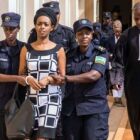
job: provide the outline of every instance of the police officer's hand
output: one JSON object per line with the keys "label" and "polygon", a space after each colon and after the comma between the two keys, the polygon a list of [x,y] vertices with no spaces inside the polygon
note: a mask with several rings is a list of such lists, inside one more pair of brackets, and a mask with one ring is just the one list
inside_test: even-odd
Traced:
{"label": "police officer's hand", "polygon": [[26,86],[25,77],[26,76],[19,76],[18,75],[17,82],[23,86]]}
{"label": "police officer's hand", "polygon": [[33,89],[38,91],[42,89],[40,88],[42,88],[37,79],[36,79],[32,76],[28,76],[27,82],[29,86],[30,85]]}
{"label": "police officer's hand", "polygon": [[57,75],[51,75],[51,76],[53,79],[55,84],[60,85],[65,83],[65,76]]}
{"label": "police officer's hand", "polygon": [[114,86],[113,84],[113,89],[120,90],[121,89],[121,85],[117,84],[115,84]]}

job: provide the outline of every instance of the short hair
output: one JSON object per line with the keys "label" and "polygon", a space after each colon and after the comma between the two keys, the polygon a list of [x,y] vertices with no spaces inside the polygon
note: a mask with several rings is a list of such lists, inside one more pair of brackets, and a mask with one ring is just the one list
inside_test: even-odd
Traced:
{"label": "short hair", "polygon": [[140,2],[138,2],[134,5],[133,9],[134,11],[140,9]]}
{"label": "short hair", "polygon": [[122,24],[120,20],[115,20],[113,23],[113,27],[115,25],[117,27],[121,27],[122,29]]}

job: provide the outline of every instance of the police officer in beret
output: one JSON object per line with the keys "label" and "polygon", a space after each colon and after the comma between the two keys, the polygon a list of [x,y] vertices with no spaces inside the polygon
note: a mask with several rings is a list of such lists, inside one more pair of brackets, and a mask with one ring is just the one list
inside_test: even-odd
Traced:
{"label": "police officer in beret", "polygon": [[104,12],[103,15],[103,22],[102,29],[103,31],[106,35],[106,39],[108,39],[113,33],[112,20],[111,12]]}
{"label": "police officer in beret", "polygon": [[[64,77],[66,82],[66,88],[65,95],[63,100],[62,113],[62,122],[63,128],[64,140],[100,140],[98,139],[106,140],[108,136],[108,122],[109,110],[106,95],[106,86],[104,76],[106,69],[108,61],[108,56],[106,50],[102,47],[95,45],[91,42],[92,38],[93,28],[93,24],[89,20],[85,19],[80,19],[73,24],[74,31],[78,42],[78,47],[73,51],[72,56],[67,59],[67,65],[66,67],[67,71],[67,75]],[[53,77],[57,79],[54,75]]]}
{"label": "police officer in beret", "polygon": [[[59,2],[55,1],[51,1],[51,2],[44,3],[43,6],[44,7],[48,8],[47,7],[52,8],[53,9],[57,16],[57,24],[52,32],[51,32],[49,37],[51,41],[55,42],[57,44],[61,44],[64,48],[66,53],[67,53],[71,50],[75,48],[77,45],[73,31],[71,28],[63,25],[59,24],[60,14]],[[36,41],[37,37],[35,30],[36,29],[32,29],[31,33],[28,40],[28,43],[32,43],[32,42]]]}
{"label": "police officer in beret", "polygon": [[105,34],[102,30],[102,26],[101,23],[97,22],[93,23],[93,40],[92,40],[95,45],[98,45],[105,46]]}
{"label": "police officer in beret", "polygon": [[17,40],[17,33],[19,32],[20,28],[20,15],[12,12],[8,12],[10,13],[5,13],[1,15],[2,21],[2,25],[1,25],[5,34],[5,38],[6,37],[4,40],[0,41],[0,140],[7,140],[5,124],[4,113],[4,108],[6,104],[12,96],[13,91],[16,83],[17,82],[24,85],[25,81],[24,77],[18,76],[19,63],[19,59],[20,51],[22,47],[25,43],[21,42],[22,41]]}

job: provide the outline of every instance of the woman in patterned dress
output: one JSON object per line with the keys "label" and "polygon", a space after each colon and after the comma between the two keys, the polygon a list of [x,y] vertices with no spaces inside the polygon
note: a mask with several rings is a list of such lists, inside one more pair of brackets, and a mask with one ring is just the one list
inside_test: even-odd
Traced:
{"label": "woman in patterned dress", "polygon": [[60,80],[55,81],[51,76],[52,75],[57,75],[59,71],[59,75],[64,76],[65,74],[65,55],[63,47],[54,43],[49,40],[49,34],[53,29],[55,27],[56,23],[57,22],[55,13],[49,8],[40,8],[36,13],[34,20],[35,27],[37,34],[37,41],[34,42],[27,47],[23,47],[21,51],[20,59],[20,63],[19,74],[25,74],[25,72],[27,72],[26,83],[29,84],[30,88],[30,94],[29,96],[34,105],[35,109],[35,122],[34,129],[33,133],[31,137],[31,140],[48,140],[54,138],[55,138],[55,134],[58,120],[60,115],[61,107],[61,91],[60,84],[62,84],[61,80],[59,81]]}

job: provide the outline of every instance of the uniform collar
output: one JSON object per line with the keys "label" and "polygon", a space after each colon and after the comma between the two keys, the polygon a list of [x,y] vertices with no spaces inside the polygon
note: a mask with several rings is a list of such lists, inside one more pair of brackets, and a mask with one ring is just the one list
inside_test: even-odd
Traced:
{"label": "uniform collar", "polygon": [[93,48],[94,50],[93,44],[90,43],[88,47],[88,49],[86,53],[85,52],[85,56],[88,58],[91,57],[91,56],[93,52]]}
{"label": "uniform collar", "polygon": [[9,47],[6,41],[5,39],[3,43],[4,43],[4,46],[6,46],[6,50],[10,56],[14,56],[18,54],[20,50],[20,48],[21,46],[19,41],[17,39],[16,41],[16,45],[14,46]]}
{"label": "uniform collar", "polygon": [[83,59],[86,58],[92,57],[91,56],[93,52],[94,47],[93,46],[91,42],[88,47],[88,51],[87,49],[86,53],[82,54],[80,51],[79,47],[77,47],[76,54],[74,58],[75,61],[78,62],[80,61],[80,57],[83,57]]}

